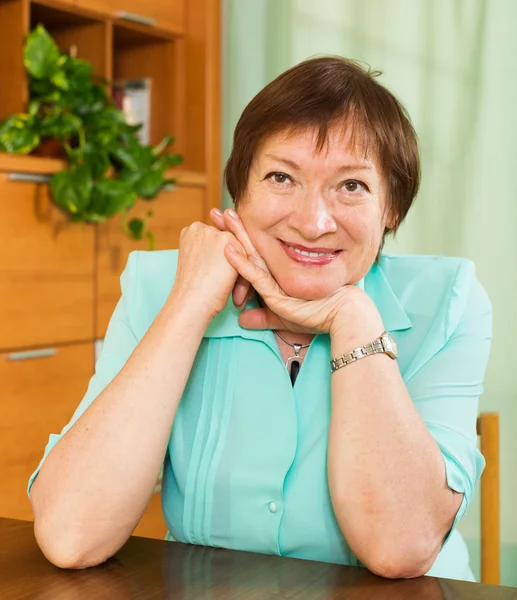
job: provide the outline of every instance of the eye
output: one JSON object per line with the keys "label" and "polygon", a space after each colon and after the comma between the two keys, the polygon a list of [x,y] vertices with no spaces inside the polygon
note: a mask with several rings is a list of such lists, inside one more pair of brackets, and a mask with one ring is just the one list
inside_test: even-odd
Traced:
{"label": "eye", "polygon": [[270,172],[264,179],[269,180],[277,184],[284,184],[289,181],[292,181],[291,177],[285,173],[281,172]]}
{"label": "eye", "polygon": [[351,193],[354,193],[360,191],[369,191],[367,186],[363,182],[356,180],[348,180],[343,183],[343,188],[347,191]]}

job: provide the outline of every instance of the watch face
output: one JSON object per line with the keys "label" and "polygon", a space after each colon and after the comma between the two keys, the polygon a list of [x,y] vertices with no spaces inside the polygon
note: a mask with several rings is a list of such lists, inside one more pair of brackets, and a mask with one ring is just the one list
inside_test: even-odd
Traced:
{"label": "watch face", "polygon": [[399,355],[398,346],[396,342],[393,337],[389,333],[385,333],[382,337],[382,341],[385,351],[392,359],[396,359]]}

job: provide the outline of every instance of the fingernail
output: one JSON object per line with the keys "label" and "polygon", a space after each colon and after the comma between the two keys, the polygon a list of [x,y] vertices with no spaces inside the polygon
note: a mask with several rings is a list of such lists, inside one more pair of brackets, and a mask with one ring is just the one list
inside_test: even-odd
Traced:
{"label": "fingernail", "polygon": [[228,251],[233,254],[237,254],[238,253],[235,247],[231,244],[227,244]]}
{"label": "fingernail", "polygon": [[214,208],[213,211],[215,213],[219,216],[222,216],[223,214],[221,210],[217,208]]}
{"label": "fingernail", "polygon": [[228,209],[228,213],[231,218],[237,219],[238,217],[237,213],[233,210],[232,209]]}

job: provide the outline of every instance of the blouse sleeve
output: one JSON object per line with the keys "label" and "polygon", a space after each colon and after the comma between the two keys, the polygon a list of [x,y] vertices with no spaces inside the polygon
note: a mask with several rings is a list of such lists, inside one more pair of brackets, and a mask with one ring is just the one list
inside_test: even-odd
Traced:
{"label": "blouse sleeve", "polygon": [[478,414],[478,400],[483,390],[483,381],[489,354],[492,331],[492,313],[490,301],[482,286],[473,275],[466,290],[467,297],[462,315],[445,345],[406,382],[409,393],[426,426],[441,450],[443,456],[447,484],[453,490],[463,494],[463,499],[446,541],[464,514],[471,500],[485,464],[484,458],[477,448],[476,422]]}
{"label": "blouse sleeve", "polygon": [[29,495],[31,487],[40,470],[43,463],[53,448],[63,436],[74,424],[98,396],[107,385],[112,381],[122,368],[138,344],[138,341],[128,321],[128,315],[131,304],[134,300],[134,291],[137,275],[138,252],[129,254],[127,265],[121,277],[121,285],[122,295],[113,313],[108,326],[101,353],[95,365],[95,372],[90,381],[85,395],[73,415],[70,421],[59,434],[50,434],[49,440],[46,446],[43,457],[34,473],[30,477],[27,490]]}

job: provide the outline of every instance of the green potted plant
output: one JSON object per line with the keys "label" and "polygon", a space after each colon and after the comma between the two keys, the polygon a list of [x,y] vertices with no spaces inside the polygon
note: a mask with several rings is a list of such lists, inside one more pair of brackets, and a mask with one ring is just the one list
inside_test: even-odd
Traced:
{"label": "green potted plant", "polygon": [[[167,134],[156,147],[140,144],[137,133],[141,125],[127,125],[123,112],[116,107],[111,97],[109,85],[105,80],[92,76],[93,66],[86,61],[61,52],[51,37],[42,25],[38,25],[27,37],[24,48],[24,64],[28,74],[30,100],[27,113],[12,115],[0,123],[0,151],[15,154],[28,154],[55,143],[68,163],[67,168],[53,175],[50,185],[53,200],[74,222],[99,223],[119,213],[126,214],[138,198],[151,201],[165,187],[175,181],[166,177],[166,170],[182,163],[182,156],[167,151],[174,140]],[[151,249],[155,245],[152,233],[146,230],[146,222],[140,219],[131,219],[128,223],[124,218],[123,229],[133,239],[149,238]]]}

